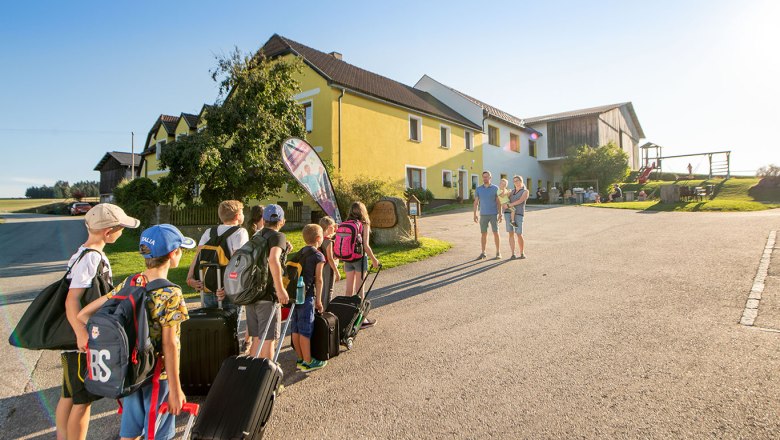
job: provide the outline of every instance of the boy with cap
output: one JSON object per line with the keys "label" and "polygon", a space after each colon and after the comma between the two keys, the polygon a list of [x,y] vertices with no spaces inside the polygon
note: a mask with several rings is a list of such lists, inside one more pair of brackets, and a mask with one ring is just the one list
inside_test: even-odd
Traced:
{"label": "boy with cap", "polygon": [[[148,313],[149,335],[157,355],[161,354],[164,367],[160,377],[158,401],[154,403],[156,409],[167,397],[169,412],[165,414],[157,414],[159,428],[155,437],[161,440],[173,438],[175,431],[175,416],[179,414],[186,398],[181,388],[179,376],[179,339],[181,323],[188,319],[187,308],[180,287],[172,286],[149,291],[146,297],[146,309]],[[178,267],[182,256],[182,249],[193,249],[196,245],[195,240],[183,236],[175,226],[168,224],[160,224],[144,230],[141,235],[139,249],[145,260],[146,270],[140,275],[146,283],[160,279],[166,279],[170,269]],[[122,399],[122,412],[120,435],[121,439],[134,439],[148,433],[147,426],[151,404],[152,382]],[[124,281],[107,295],[87,305],[77,316],[84,329],[88,320],[106,301],[122,289],[130,279],[139,277],[134,275]]]}
{"label": "boy with cap", "polygon": [[81,308],[81,299],[87,290],[93,287],[93,279],[102,278],[95,286],[99,289],[109,286],[106,290],[98,293],[105,296],[112,283],[112,274],[110,264],[103,250],[106,245],[116,242],[121,235],[124,228],[137,228],[140,224],[139,220],[128,216],[120,207],[112,204],[98,204],[88,211],[85,217],[85,224],[88,231],[88,238],[69,259],[68,265],[71,269],[69,274],[70,286],[65,303],[66,316],[76,335],[78,350],[61,352],[61,363],[63,370],[62,393],[56,408],[56,430],[58,439],[85,439],[89,423],[91,402],[101,398],[86,391],[82,378],[86,375],[86,355],[85,350],[88,338],[86,327],[79,322],[77,316]]}
{"label": "boy with cap", "polygon": [[[263,213],[264,227],[256,233],[267,239],[269,251],[268,267],[271,277],[266,286],[264,294],[257,302],[246,306],[247,326],[249,335],[252,339],[249,355],[255,356],[262,343],[259,357],[271,359],[275,350],[275,344],[281,334],[281,320],[280,311],[274,307],[276,301],[287,305],[289,298],[282,281],[282,269],[287,254],[292,248],[286,237],[280,230],[285,225],[284,212],[280,205],[272,204],[264,208]],[[266,327],[270,318],[271,320],[269,331],[264,335],[260,334]],[[272,317],[272,310],[276,311]]]}

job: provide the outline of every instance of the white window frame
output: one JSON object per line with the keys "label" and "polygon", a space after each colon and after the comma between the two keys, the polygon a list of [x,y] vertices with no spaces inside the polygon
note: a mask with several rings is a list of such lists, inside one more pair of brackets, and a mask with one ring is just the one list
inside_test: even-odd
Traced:
{"label": "white window frame", "polygon": [[203,131],[207,128],[207,125],[203,125],[199,127],[195,130],[199,133]]}
{"label": "white window frame", "polygon": [[[422,126],[423,126],[421,117],[409,114],[408,136],[410,141],[417,142],[421,143],[423,141]],[[413,120],[416,121],[418,134],[419,139],[412,139],[411,124]]]}
{"label": "white window frame", "polygon": [[156,142],[156,158],[159,162],[161,155],[162,146],[167,144],[167,140],[163,139]]}
{"label": "white window frame", "polygon": [[452,188],[454,187],[453,182],[454,182],[453,177],[453,171],[444,169],[442,171],[442,186],[446,188],[447,188],[446,184],[445,183],[445,177],[448,173],[449,175],[450,187],[448,188]]}
{"label": "white window frame", "polygon": [[445,141],[446,145],[441,145],[442,148],[449,149],[451,148],[451,129],[448,125],[440,124],[439,129],[440,127],[440,131],[439,135],[441,141],[441,138],[442,130],[446,130]]}
{"label": "white window frame", "polygon": [[[313,131],[313,124],[314,120],[313,111],[314,110],[313,105],[313,100],[300,101],[300,105],[304,108],[304,118],[306,131],[309,133]],[[306,108],[310,109],[310,114],[306,115]]]}
{"label": "white window frame", "polygon": [[466,151],[474,151],[474,134],[473,132],[469,130],[465,130],[464,133],[464,147]]}
{"label": "white window frame", "polygon": [[183,137],[185,137],[189,134],[185,133],[180,133],[175,136],[176,141],[177,141],[181,139]]}
{"label": "white window frame", "polygon": [[421,176],[422,176],[422,180],[421,184],[423,189],[427,189],[427,167],[406,164],[405,167],[405,172],[404,172],[406,188],[411,188],[408,171],[410,168],[414,169],[418,169],[422,171]]}

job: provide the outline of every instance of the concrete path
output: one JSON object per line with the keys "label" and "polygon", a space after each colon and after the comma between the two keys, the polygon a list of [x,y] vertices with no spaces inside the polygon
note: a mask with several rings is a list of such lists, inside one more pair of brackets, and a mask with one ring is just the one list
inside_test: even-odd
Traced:
{"label": "concrete path", "polygon": [[[780,211],[737,213],[647,213],[580,207],[533,209],[525,221],[528,260],[472,261],[479,252],[478,228],[467,213],[444,214],[421,220],[423,234],[451,241],[456,247],[442,256],[383,272],[372,295],[378,326],[360,333],[351,352],[344,351],[323,370],[306,375],[294,372],[294,356],[286,349],[282,356],[286,389],[278,400],[266,438],[777,438],[780,354],[776,351],[780,334],[738,325],[770,231],[780,229]],[[54,359],[43,355],[25,391],[2,401],[14,410],[0,418],[2,438],[51,438],[48,410],[56,403],[58,381]],[[117,432],[113,401],[97,403],[89,438],[114,439]],[[32,368],[11,355],[1,362],[17,369]],[[776,305],[778,295],[768,283],[763,300]],[[509,256],[506,234],[502,232],[504,256]],[[768,273],[777,274],[778,261],[772,261]]]}

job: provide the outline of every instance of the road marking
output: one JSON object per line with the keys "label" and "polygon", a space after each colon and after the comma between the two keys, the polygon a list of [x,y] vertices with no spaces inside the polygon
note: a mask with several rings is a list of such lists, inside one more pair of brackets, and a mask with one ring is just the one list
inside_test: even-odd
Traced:
{"label": "road marking", "polygon": [[744,309],[740,324],[747,326],[753,326],[755,320],[758,314],[758,309],[764,288],[773,249],[776,241],[777,231],[773,230],[769,234],[766,245],[764,249],[754,281]]}

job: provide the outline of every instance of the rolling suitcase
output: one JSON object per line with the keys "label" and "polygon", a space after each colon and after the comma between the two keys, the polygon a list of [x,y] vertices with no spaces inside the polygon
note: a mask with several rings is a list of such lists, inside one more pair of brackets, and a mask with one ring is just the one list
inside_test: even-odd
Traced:
{"label": "rolling suitcase", "polygon": [[[199,405],[195,403],[185,402],[182,408],[182,412],[186,412],[190,414],[182,438],[186,440],[190,439],[190,434],[194,421],[198,414],[199,410]],[[168,403],[163,401],[158,410],[158,414],[161,415],[168,411]],[[147,436],[149,440],[153,440],[159,430],[161,418],[157,417],[155,424],[155,435],[151,436]],[[174,437],[175,439],[175,432]]]}
{"label": "rolling suitcase", "polygon": [[[239,354],[239,345],[237,323],[238,319],[235,313],[223,310],[220,303],[220,308],[199,308],[189,312],[189,319],[182,324],[180,339],[181,343],[180,360],[180,378],[182,389],[187,396],[205,396],[212,385],[224,360],[228,358]],[[201,304],[203,304],[203,294],[201,290]],[[221,284],[221,277],[217,275],[217,279]]]}
{"label": "rolling suitcase", "polygon": [[[201,407],[201,411],[192,430],[192,439],[261,439],[265,428],[271,415],[277,391],[283,377],[283,372],[277,361],[282,345],[280,340],[273,360],[244,356],[234,356],[225,360],[210,391]],[[289,325],[288,319],[279,338],[284,338]],[[270,318],[264,334],[268,332],[271,323]],[[271,313],[277,313],[278,304]]]}
{"label": "rolling suitcase", "polygon": [[[382,268],[381,263],[363,299],[358,293],[352,296],[340,296],[333,298],[328,306],[327,311],[336,316],[338,320],[338,326],[340,330],[340,341],[348,350],[352,348],[354,339],[361,327],[364,318],[368,315],[371,305],[368,299],[369,294]],[[360,291],[368,278],[368,275],[363,281],[357,291]]]}
{"label": "rolling suitcase", "polygon": [[[314,328],[310,343],[311,349],[311,356],[318,360],[328,360],[339,355],[340,349],[340,339],[341,335],[338,318],[332,313],[326,311],[322,313],[315,313],[314,322]],[[293,346],[291,337],[291,346]]]}

